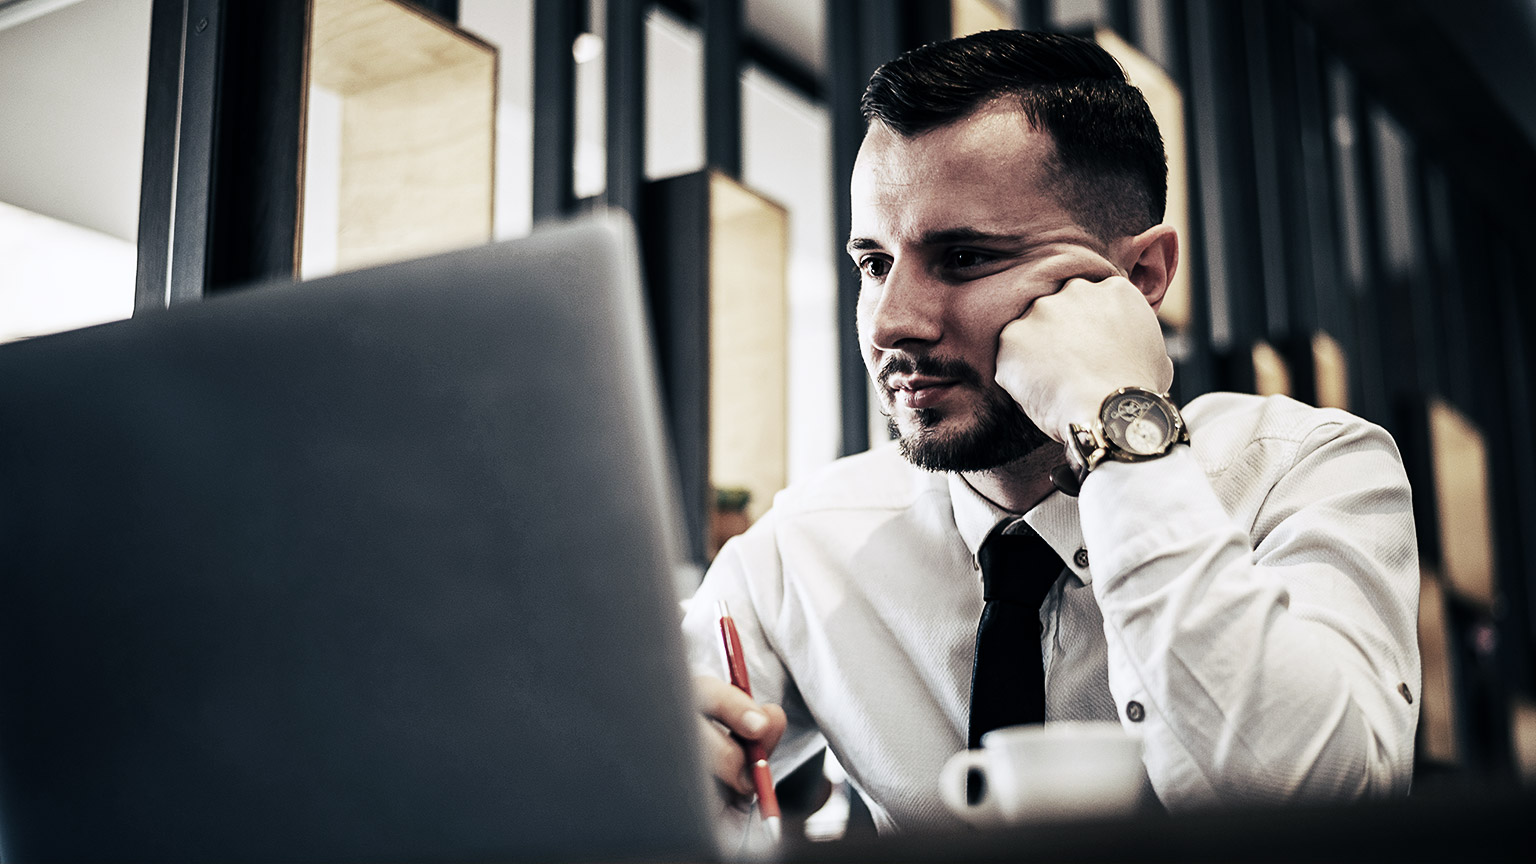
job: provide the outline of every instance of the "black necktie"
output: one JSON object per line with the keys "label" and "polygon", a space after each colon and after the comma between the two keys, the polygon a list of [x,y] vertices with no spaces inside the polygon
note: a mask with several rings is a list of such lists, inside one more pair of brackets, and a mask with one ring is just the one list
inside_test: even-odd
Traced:
{"label": "black necktie", "polygon": [[[1039,615],[1040,605],[1065,566],[1048,544],[1023,523],[1004,522],[995,527],[978,551],[986,602],[978,624],[973,672],[968,747],[979,747],[981,735],[1000,727],[1044,721],[1044,678]],[[1006,527],[1017,533],[1002,533]]]}

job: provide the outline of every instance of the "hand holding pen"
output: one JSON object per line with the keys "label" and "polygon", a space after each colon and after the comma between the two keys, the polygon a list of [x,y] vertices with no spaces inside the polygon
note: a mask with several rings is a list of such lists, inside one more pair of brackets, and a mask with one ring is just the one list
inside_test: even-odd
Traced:
{"label": "hand holding pen", "polygon": [[718,734],[714,754],[715,772],[728,786],[743,794],[756,792],[765,828],[771,838],[778,839],[780,827],[779,811],[766,758],[776,744],[786,725],[782,709],[772,705],[760,705],[752,700],[746,664],[739,635],[723,600],[719,604],[721,644],[724,648],[731,684],[704,676],[698,680],[701,709],[707,716],[723,725],[731,733],[730,738]]}

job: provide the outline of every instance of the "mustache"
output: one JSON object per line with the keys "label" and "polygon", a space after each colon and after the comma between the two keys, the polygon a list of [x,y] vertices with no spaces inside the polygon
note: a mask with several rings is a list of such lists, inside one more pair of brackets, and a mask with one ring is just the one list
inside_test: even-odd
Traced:
{"label": "mustache", "polygon": [[884,388],[890,389],[889,377],[900,374],[929,376],[939,378],[955,379],[959,382],[978,386],[982,384],[980,373],[970,364],[957,358],[936,357],[928,355],[894,354],[886,358],[877,371],[877,379]]}

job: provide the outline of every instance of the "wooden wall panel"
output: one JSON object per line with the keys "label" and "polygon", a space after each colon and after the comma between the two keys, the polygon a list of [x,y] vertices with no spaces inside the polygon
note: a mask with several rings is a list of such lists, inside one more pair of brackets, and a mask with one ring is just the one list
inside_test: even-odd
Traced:
{"label": "wooden wall panel", "polygon": [[715,487],[746,487],[752,494],[747,513],[754,520],[767,510],[774,494],[787,484],[788,352],[788,217],[784,210],[719,173],[710,176],[710,478]]}
{"label": "wooden wall panel", "polygon": [[1493,545],[1486,445],[1482,432],[1471,420],[1446,402],[1436,399],[1429,404],[1429,420],[1433,461],[1434,489],[1440,524],[1441,566],[1447,584],[1458,596],[1490,609],[1494,600]]}
{"label": "wooden wall panel", "polygon": [[1444,590],[1433,572],[1424,569],[1421,578],[1418,636],[1422,668],[1420,726],[1418,732],[1419,758],[1446,766],[1459,761],[1456,701],[1450,646],[1450,635]]}
{"label": "wooden wall panel", "polygon": [[458,65],[404,79],[346,98],[343,109],[340,208],[337,259],[339,268],[349,269],[487,242],[492,232],[494,129],[493,89],[485,85],[495,76],[492,63]]}
{"label": "wooden wall panel", "polygon": [[436,18],[395,0],[315,0],[312,25],[310,84],[338,93],[342,101],[341,148],[335,262],[343,270],[410,258],[490,241],[493,227],[494,147],[497,57],[494,48]]}

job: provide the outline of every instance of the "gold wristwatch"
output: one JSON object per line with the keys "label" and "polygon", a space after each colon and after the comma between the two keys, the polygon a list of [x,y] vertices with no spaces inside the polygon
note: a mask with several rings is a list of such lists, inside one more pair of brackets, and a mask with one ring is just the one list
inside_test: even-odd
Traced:
{"label": "gold wristwatch", "polygon": [[1137,387],[1123,387],[1109,395],[1102,403],[1097,417],[1088,425],[1074,423],[1070,425],[1071,434],[1066,447],[1069,462],[1078,484],[1106,459],[1127,462],[1149,461],[1167,455],[1176,444],[1189,442],[1189,435],[1181,414],[1168,395]]}

